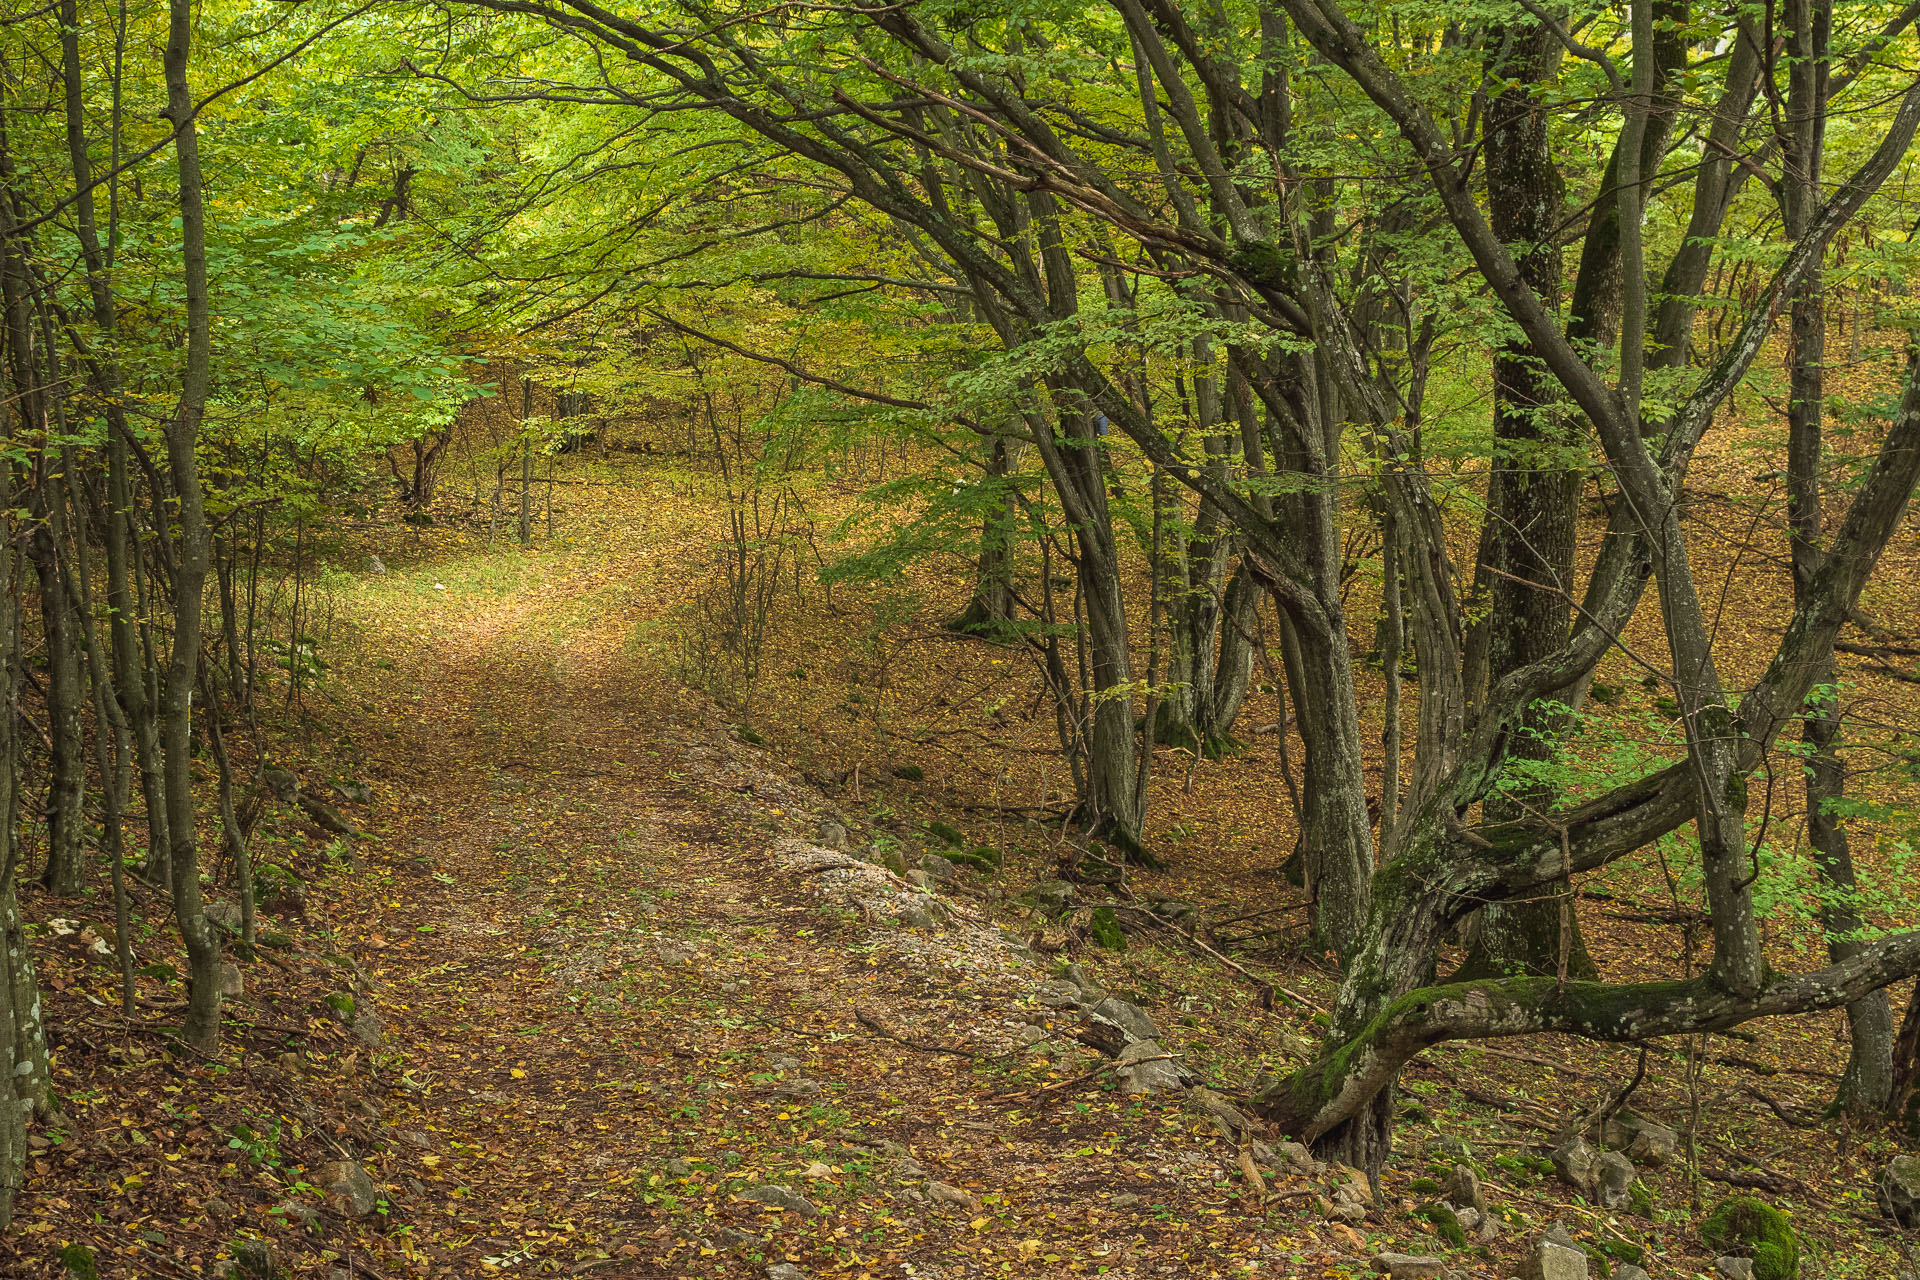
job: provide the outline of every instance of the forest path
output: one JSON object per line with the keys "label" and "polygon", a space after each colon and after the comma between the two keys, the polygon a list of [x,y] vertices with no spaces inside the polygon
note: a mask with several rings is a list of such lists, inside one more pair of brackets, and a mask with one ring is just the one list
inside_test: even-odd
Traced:
{"label": "forest path", "polygon": [[[401,1058],[381,1108],[395,1138],[380,1167],[387,1186],[408,1189],[402,1246],[425,1274],[765,1275],[787,1262],[812,1275],[1237,1274],[1251,1257],[1281,1258],[1281,1274],[1319,1274],[1257,1208],[1244,1214],[1231,1149],[1177,1103],[1123,1099],[1086,1080],[1063,1092],[1031,1092],[1094,1065],[1065,1038],[1022,1053],[1010,1018],[1044,1019],[1032,996],[1039,969],[1010,970],[977,928],[898,929],[826,902],[776,854],[782,838],[814,838],[819,797],[727,731],[704,701],[676,687],[639,636],[682,594],[697,539],[689,527],[609,518],[593,555],[562,550],[528,559],[516,578],[481,560],[396,569],[366,614],[365,650],[383,656],[349,679],[362,702],[354,739],[386,738],[365,760],[367,773],[405,796],[366,879],[370,896],[335,918],[343,940],[372,974],[374,1003]],[[738,1196],[762,1184],[785,1185],[814,1205],[780,1210]],[[857,1010],[918,1045],[965,1045],[983,1058],[912,1048],[861,1025]],[[629,542],[604,559],[618,527]]]}

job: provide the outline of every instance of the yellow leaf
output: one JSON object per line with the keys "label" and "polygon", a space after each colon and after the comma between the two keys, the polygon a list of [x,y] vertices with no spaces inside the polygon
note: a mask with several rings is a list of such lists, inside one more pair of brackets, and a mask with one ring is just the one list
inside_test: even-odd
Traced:
{"label": "yellow leaf", "polygon": [[517,1068],[510,1069],[510,1077],[516,1079],[525,1079],[526,1073],[523,1069]]}

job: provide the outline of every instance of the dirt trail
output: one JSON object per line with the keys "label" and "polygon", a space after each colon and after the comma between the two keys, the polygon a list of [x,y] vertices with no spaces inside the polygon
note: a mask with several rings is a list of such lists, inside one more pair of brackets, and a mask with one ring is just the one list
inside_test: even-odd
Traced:
{"label": "dirt trail", "polygon": [[[395,1138],[381,1174],[412,1206],[405,1249],[431,1274],[760,1275],[787,1262],[811,1274],[1237,1274],[1243,1261],[1264,1254],[1286,1275],[1320,1272],[1242,1196],[1232,1150],[1176,1101],[1123,1099],[1091,1081],[1036,1094],[1100,1061],[1052,1030],[1034,991],[1047,974],[963,919],[908,930],[823,898],[773,850],[783,839],[815,837],[819,797],[727,732],[700,701],[673,689],[626,640],[627,622],[584,621],[603,576],[554,566],[542,588],[495,597],[430,596],[428,634],[393,644],[379,684],[388,741],[366,767],[402,800],[389,822],[371,898],[335,923],[372,978],[372,998],[402,1059],[381,1108]],[[819,1214],[740,1197],[770,1183],[790,1188]]]}

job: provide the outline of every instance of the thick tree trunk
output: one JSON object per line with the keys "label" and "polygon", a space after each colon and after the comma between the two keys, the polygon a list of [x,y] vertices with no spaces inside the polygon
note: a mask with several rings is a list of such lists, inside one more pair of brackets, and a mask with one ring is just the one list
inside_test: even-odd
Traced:
{"label": "thick tree trunk", "polygon": [[[1568,640],[1581,469],[1574,461],[1583,449],[1557,402],[1559,389],[1530,342],[1515,338],[1495,355],[1494,453],[1484,548],[1488,557],[1485,659],[1488,683],[1558,651]],[[1490,28],[1487,43],[1506,52],[1492,72],[1507,87],[1489,103],[1485,140],[1489,214],[1496,234],[1511,247],[1525,282],[1544,300],[1560,292],[1562,271],[1556,236],[1563,216],[1562,181],[1551,154],[1546,107],[1537,90],[1552,79],[1562,55],[1560,43],[1542,24]],[[1533,899],[1488,905],[1468,927],[1471,943],[1460,977],[1513,973],[1597,977],[1578,927],[1569,885],[1555,885]],[[1529,709],[1507,753],[1512,760],[1549,760],[1558,717]],[[1488,817],[1498,821],[1550,806],[1551,797],[1537,787],[1488,799]]]}

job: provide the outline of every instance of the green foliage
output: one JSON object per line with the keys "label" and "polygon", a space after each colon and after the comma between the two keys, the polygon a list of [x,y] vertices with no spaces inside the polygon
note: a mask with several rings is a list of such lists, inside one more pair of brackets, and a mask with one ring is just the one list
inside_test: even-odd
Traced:
{"label": "green foliage", "polygon": [[1800,1246],[1789,1219],[1784,1212],[1752,1196],[1733,1196],[1714,1209],[1701,1228],[1701,1237],[1711,1248],[1752,1258],[1757,1280],[1797,1280],[1800,1264]]}
{"label": "green foliage", "polygon": [[935,819],[926,824],[927,831],[950,847],[958,848],[964,845],[965,837],[960,831],[949,824]]}

